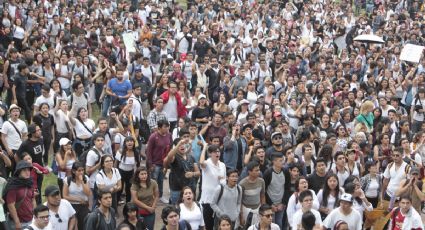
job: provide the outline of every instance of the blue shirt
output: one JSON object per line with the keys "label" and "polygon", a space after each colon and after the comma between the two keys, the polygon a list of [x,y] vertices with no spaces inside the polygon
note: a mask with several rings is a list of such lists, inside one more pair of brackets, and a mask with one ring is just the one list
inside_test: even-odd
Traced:
{"label": "blue shirt", "polygon": [[[108,88],[110,88],[112,92],[116,94],[118,96],[125,96],[127,95],[129,90],[131,91],[132,90],[132,86],[129,80],[124,80],[123,82],[119,83],[117,79],[118,78],[112,78],[108,83]],[[120,99],[120,102],[126,101],[126,99]]]}

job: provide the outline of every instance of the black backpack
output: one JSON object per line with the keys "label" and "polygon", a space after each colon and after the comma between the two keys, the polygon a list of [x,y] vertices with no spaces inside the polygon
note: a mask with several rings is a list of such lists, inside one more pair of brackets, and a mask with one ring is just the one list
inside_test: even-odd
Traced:
{"label": "black backpack", "polygon": [[87,156],[89,152],[89,151],[93,150],[96,154],[98,157],[98,162],[97,160],[96,165],[101,159],[101,155],[97,149],[93,147],[88,150],[82,153],[79,158],[79,161],[85,165],[86,165],[87,157]]}

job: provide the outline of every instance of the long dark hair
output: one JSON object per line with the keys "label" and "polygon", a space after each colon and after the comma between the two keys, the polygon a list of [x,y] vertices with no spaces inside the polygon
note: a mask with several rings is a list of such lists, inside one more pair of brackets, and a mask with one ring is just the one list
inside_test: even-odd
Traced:
{"label": "long dark hair", "polygon": [[[101,166],[100,171],[103,171],[104,173],[104,165],[107,158],[111,158],[111,160],[114,160],[112,156],[110,155],[105,155],[101,157]],[[112,170],[112,174],[113,172],[115,170]]]}
{"label": "long dark hair", "polygon": [[337,205],[339,200],[340,187],[338,178],[336,174],[332,173],[331,173],[326,176],[325,183],[323,187],[322,194],[323,199],[322,200],[322,204],[325,208],[328,204],[328,198],[331,192],[331,189],[328,184],[328,180],[331,178],[335,178],[337,182],[337,186],[335,189],[335,199],[334,209]]}
{"label": "long dark hair", "polygon": [[[131,136],[127,136],[126,138],[125,136],[124,143],[122,149],[120,161],[125,161],[125,160],[127,156],[127,152],[128,150],[132,150],[134,154],[134,157],[136,161],[136,167],[139,167],[140,165],[140,155],[139,151],[135,148],[135,142],[133,137]],[[134,144],[132,149],[128,149],[126,143],[129,141],[133,141]]]}
{"label": "long dark hair", "polygon": [[192,193],[195,198],[195,194],[192,188],[188,186],[184,186],[181,191],[180,193],[180,197],[179,198],[178,203],[183,203],[183,201],[184,191],[188,189],[192,192]]}
{"label": "long dark hair", "polygon": [[[77,161],[73,163],[71,173],[71,179],[74,183],[76,180],[76,172],[79,168],[83,168],[85,171],[85,165],[81,162]],[[86,177],[84,173],[83,180],[85,183],[86,181]],[[69,183],[68,186],[70,186]]]}
{"label": "long dark hair", "polygon": [[132,182],[134,184],[137,186],[140,186],[141,181],[139,177],[140,172],[145,171],[147,172],[146,186],[148,187],[150,186],[151,178],[150,172],[147,167],[143,166],[139,166],[141,167],[138,167],[133,175]]}

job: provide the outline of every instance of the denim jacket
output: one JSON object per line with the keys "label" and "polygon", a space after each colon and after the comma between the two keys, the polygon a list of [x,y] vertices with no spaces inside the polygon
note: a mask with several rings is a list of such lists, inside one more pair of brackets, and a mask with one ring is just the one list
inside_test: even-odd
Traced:
{"label": "denim jacket", "polygon": [[246,153],[248,146],[246,141],[242,136],[238,137],[241,139],[242,145],[242,151],[243,155],[242,156],[238,156],[238,148],[237,139],[233,140],[231,140],[231,136],[226,136],[224,139],[224,149],[223,160],[227,168],[236,169],[238,160],[238,157],[241,157],[241,161],[243,162],[243,158],[245,153]]}

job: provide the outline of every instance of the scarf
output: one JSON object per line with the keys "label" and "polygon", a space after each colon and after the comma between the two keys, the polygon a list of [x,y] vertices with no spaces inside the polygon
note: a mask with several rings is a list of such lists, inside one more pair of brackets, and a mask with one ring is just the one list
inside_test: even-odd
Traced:
{"label": "scarf", "polygon": [[11,177],[8,181],[5,187],[3,194],[3,196],[7,194],[10,190],[17,189],[23,187],[27,187],[32,189],[33,183],[32,178],[24,179],[25,178],[15,177]]}

